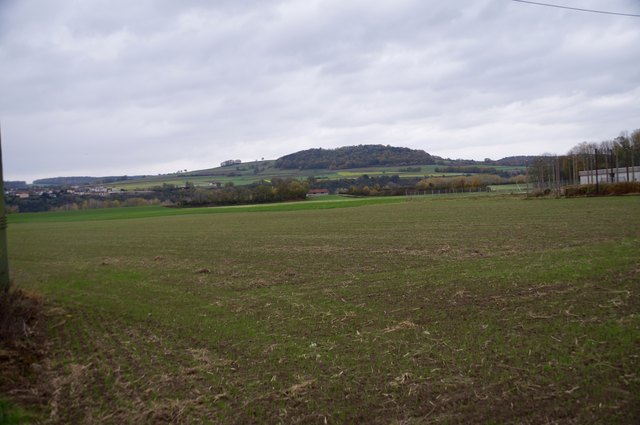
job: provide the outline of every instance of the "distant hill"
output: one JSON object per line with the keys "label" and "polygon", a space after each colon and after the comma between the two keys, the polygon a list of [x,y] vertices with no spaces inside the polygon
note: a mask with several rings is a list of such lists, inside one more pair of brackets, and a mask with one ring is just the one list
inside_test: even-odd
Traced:
{"label": "distant hill", "polygon": [[113,183],[113,182],[124,181],[131,179],[143,178],[145,176],[113,176],[101,177],[79,176],[72,176],[70,177],[59,177],[39,179],[33,181],[33,184],[37,186],[74,186],[89,185]]}
{"label": "distant hill", "polygon": [[15,190],[24,189],[28,188],[26,181],[5,181],[3,182],[5,190],[11,190],[11,189]]}
{"label": "distant hill", "polygon": [[34,185],[47,186],[64,186],[92,184],[98,179],[97,177],[79,176],[75,176],[71,177],[61,177],[47,178],[35,180],[33,182]]}
{"label": "distant hill", "polygon": [[531,163],[536,156],[513,156],[495,160],[476,161],[459,159],[453,160],[431,155],[422,150],[381,145],[360,145],[328,149],[309,149],[286,155],[276,160],[266,160],[246,162],[229,166],[183,172],[153,175],[93,177],[87,176],[58,177],[35,180],[33,184],[37,186],[65,186],[106,185],[130,190],[160,187],[165,184],[170,185],[184,186],[187,182],[202,186],[218,186],[222,184],[247,185],[264,180],[269,181],[274,177],[304,179],[316,176],[327,179],[338,179],[342,170],[348,170],[353,174],[359,172],[370,175],[389,173],[397,174],[402,178],[415,178],[433,173],[465,174],[470,173],[507,173],[502,167],[511,167],[522,168]]}
{"label": "distant hill", "polygon": [[435,163],[435,158],[422,150],[380,145],[359,145],[328,149],[316,148],[301,151],[281,157],[275,161],[275,167],[282,169],[343,169],[382,166],[428,165]]}
{"label": "distant hill", "polygon": [[506,157],[495,161],[495,165],[510,166],[526,166],[532,163],[538,156],[512,156]]}

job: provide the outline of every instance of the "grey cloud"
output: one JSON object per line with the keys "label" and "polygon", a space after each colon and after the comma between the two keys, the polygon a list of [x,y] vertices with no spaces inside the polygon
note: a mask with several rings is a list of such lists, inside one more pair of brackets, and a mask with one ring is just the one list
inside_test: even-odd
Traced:
{"label": "grey cloud", "polygon": [[[28,179],[55,174],[104,174],[147,173],[209,167],[228,157],[247,159],[276,157],[299,149],[366,143],[380,143],[420,148],[442,156],[477,158],[565,151],[578,142],[613,137],[619,130],[639,128],[640,104],[640,30],[639,19],[601,16],[524,5],[504,0],[444,2],[409,0],[382,2],[323,0],[287,1],[102,1],[86,2],[0,1],[0,93],[6,175]],[[613,0],[606,8],[640,13],[637,1]],[[586,1],[579,6],[601,8],[600,2]]]}

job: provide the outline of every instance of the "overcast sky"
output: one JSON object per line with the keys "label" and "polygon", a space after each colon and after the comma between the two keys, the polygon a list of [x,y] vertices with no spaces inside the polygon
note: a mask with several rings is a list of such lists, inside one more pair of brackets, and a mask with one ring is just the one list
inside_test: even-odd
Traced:
{"label": "overcast sky", "polygon": [[[501,0],[282,0],[0,0],[0,109],[5,179],[30,181],[36,178],[77,175],[153,174],[214,167],[225,159],[270,159],[311,147],[329,148],[359,144],[386,144],[420,149],[442,157],[480,159],[526,154],[565,153],[578,142],[606,140],[640,127],[640,18],[578,12]],[[547,0],[562,5],[640,15],[640,0]]]}

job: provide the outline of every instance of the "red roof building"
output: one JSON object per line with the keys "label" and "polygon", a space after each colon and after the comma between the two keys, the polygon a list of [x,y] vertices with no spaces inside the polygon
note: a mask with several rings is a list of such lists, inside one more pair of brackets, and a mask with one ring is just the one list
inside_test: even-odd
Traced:
{"label": "red roof building", "polygon": [[329,195],[329,190],[327,189],[310,189],[308,193],[307,192],[307,196],[318,196]]}

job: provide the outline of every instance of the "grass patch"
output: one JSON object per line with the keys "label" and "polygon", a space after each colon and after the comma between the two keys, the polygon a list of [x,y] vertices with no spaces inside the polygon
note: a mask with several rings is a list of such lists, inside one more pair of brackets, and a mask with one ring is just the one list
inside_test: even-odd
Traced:
{"label": "grass patch", "polygon": [[45,222],[59,222],[132,219],[185,215],[234,213],[245,212],[270,212],[311,210],[358,207],[368,205],[400,203],[407,199],[400,197],[378,197],[362,198],[335,196],[324,196],[326,197],[311,198],[305,201],[279,203],[213,207],[185,208],[170,208],[158,206],[130,207],[88,210],[14,214],[9,216],[10,224]]}
{"label": "grass patch", "polygon": [[0,424],[5,425],[9,425],[31,423],[34,419],[33,415],[30,414],[24,410],[7,400],[0,398]]}

